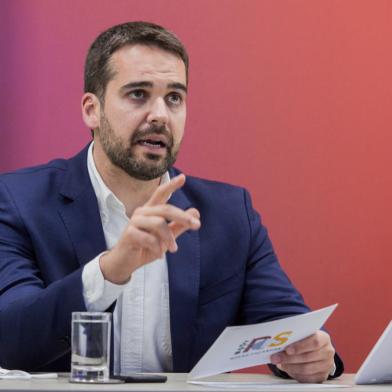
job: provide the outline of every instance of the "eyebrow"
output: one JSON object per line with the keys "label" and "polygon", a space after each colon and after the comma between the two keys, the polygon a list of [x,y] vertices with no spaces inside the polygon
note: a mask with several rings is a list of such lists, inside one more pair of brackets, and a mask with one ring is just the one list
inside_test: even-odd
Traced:
{"label": "eyebrow", "polygon": [[[131,82],[121,87],[121,91],[127,90],[133,88],[151,88],[153,87],[153,83],[148,81],[140,81],[136,82]],[[183,84],[178,82],[168,83],[167,87],[170,88],[185,91],[183,92],[187,93],[187,87]]]}

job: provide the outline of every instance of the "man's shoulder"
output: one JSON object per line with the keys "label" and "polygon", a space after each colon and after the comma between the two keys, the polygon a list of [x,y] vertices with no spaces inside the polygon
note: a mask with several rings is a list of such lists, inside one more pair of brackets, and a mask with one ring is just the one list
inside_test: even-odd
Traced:
{"label": "man's shoulder", "polygon": [[61,158],[52,160],[47,163],[20,169],[10,172],[0,174],[0,184],[1,184],[10,190],[18,192],[33,192],[36,190],[42,190],[50,188],[53,190],[56,188],[61,186],[67,173],[71,166],[77,166],[79,160],[81,163],[85,156],[85,150],[83,150],[75,156],[69,159]]}
{"label": "man's shoulder", "polygon": [[45,164],[19,169],[12,172],[5,173],[0,175],[0,183],[11,189],[22,191],[26,188],[26,191],[33,191],[34,189],[41,188],[46,185],[56,183],[58,179],[62,176],[67,169],[67,160],[63,159],[55,159]]}
{"label": "man's shoulder", "polygon": [[29,177],[33,177],[46,176],[52,172],[63,171],[67,169],[67,165],[68,159],[58,158],[53,160],[52,160],[47,163],[18,169],[13,171],[7,172],[0,174],[0,179],[3,181],[11,181],[14,179],[21,179]]}

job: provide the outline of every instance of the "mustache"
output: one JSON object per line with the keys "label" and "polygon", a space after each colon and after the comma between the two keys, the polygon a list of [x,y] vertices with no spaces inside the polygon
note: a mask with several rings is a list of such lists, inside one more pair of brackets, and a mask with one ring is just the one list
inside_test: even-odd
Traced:
{"label": "mustache", "polygon": [[162,135],[166,138],[167,142],[167,148],[169,148],[173,147],[174,142],[172,134],[168,131],[165,125],[160,125],[153,123],[146,128],[145,127],[142,131],[140,128],[136,129],[131,138],[131,145],[137,144],[138,140],[143,139],[151,135]]}

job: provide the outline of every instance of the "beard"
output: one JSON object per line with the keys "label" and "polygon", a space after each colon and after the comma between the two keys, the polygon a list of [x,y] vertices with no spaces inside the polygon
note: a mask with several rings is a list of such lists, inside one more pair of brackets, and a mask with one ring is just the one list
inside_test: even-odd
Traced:
{"label": "beard", "polygon": [[[175,146],[172,134],[168,131],[164,125],[158,125],[154,123],[150,124],[147,129],[136,129],[126,146],[123,142],[114,132],[109,122],[104,114],[101,114],[101,126],[98,130],[98,136],[103,149],[112,164],[118,167],[124,171],[130,176],[139,180],[148,181],[161,177],[168,169],[172,167],[176,160],[179,149],[179,145]],[[165,135],[167,142],[166,147],[166,154],[163,156],[151,153],[146,153],[141,157],[137,158],[134,150],[137,145],[137,141],[154,134],[157,135]]]}

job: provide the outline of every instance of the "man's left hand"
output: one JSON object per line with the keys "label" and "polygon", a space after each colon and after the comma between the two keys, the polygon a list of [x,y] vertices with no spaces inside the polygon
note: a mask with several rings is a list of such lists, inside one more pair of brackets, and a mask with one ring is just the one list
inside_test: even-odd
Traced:
{"label": "man's left hand", "polygon": [[281,370],[285,372],[292,378],[300,382],[309,383],[317,383],[325,381],[334,367],[334,357],[335,351],[331,343],[329,335],[323,331],[317,331],[316,333],[307,338],[287,346],[285,350],[271,356],[271,362],[277,366]]}

